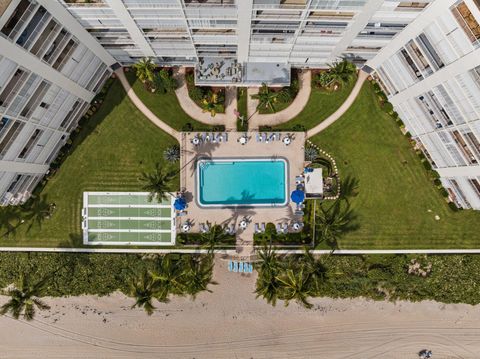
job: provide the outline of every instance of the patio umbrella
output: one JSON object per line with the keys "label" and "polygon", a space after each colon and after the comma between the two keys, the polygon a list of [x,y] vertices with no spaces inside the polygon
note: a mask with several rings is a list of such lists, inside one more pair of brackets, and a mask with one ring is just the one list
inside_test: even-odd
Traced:
{"label": "patio umbrella", "polygon": [[303,202],[305,198],[305,194],[303,191],[299,190],[294,190],[291,194],[291,199],[293,202],[298,204]]}
{"label": "patio umbrella", "polygon": [[176,198],[174,205],[175,210],[181,211],[185,209],[186,207],[186,202],[184,198],[180,197]]}

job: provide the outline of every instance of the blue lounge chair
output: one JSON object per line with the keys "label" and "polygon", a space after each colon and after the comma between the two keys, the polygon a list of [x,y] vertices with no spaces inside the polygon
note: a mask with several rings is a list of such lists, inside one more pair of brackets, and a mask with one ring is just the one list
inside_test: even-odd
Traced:
{"label": "blue lounge chair", "polygon": [[229,271],[231,272],[233,269],[233,265],[232,261],[229,261],[228,268]]}
{"label": "blue lounge chair", "polygon": [[238,272],[238,263],[235,261],[233,261],[233,272]]}
{"label": "blue lounge chair", "polygon": [[253,266],[250,262],[248,265],[248,273],[253,273]]}
{"label": "blue lounge chair", "polygon": [[243,271],[244,273],[244,264],[243,262],[239,262],[238,265],[238,272],[242,273]]}

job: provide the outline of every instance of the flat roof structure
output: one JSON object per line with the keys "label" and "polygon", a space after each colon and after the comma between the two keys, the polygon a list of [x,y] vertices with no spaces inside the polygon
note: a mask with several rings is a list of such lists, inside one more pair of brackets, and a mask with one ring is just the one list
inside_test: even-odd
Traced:
{"label": "flat roof structure", "polygon": [[314,168],[313,171],[305,174],[305,191],[307,197],[319,197],[323,196],[323,183],[322,168]]}
{"label": "flat roof structure", "polygon": [[226,59],[214,58],[201,58],[195,67],[195,85],[200,86],[260,86],[264,83],[272,87],[278,87],[289,86],[291,81],[291,66],[286,63],[262,62],[247,62],[241,63],[234,59],[224,58]]}
{"label": "flat roof structure", "polygon": [[82,216],[83,244],[88,245],[174,245],[176,236],[175,213],[173,208],[174,196],[169,195],[167,199],[158,204],[155,200],[148,202],[148,192],[84,192]]}

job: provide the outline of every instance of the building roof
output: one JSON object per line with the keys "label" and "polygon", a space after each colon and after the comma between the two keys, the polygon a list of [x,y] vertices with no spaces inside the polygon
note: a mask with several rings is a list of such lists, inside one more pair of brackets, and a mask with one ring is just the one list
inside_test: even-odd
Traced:
{"label": "building roof", "polygon": [[322,168],[316,168],[312,170],[314,171],[305,174],[305,190],[307,194],[322,195],[323,193],[323,183]]}

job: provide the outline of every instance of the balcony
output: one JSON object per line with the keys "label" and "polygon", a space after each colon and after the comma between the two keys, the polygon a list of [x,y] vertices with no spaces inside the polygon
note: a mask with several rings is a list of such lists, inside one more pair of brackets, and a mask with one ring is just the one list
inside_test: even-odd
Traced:
{"label": "balcony", "polygon": [[207,7],[212,6],[227,7],[235,7],[235,0],[184,0],[185,5],[187,9],[191,7]]}
{"label": "balcony", "polygon": [[451,8],[452,13],[460,26],[463,30],[469,39],[474,45],[478,46],[480,42],[480,26],[468,7],[464,2],[462,2]]}
{"label": "balcony", "polygon": [[10,4],[12,0],[1,0],[0,3],[0,18],[6,10]]}
{"label": "balcony", "polygon": [[108,5],[103,1],[105,0],[63,0],[63,1],[67,7],[108,7]]}

